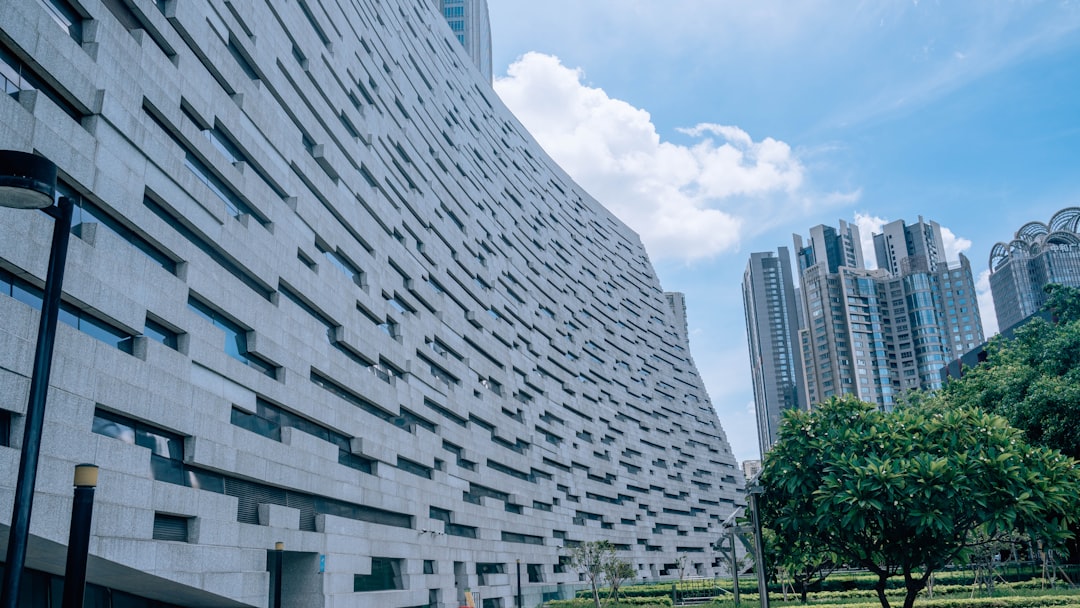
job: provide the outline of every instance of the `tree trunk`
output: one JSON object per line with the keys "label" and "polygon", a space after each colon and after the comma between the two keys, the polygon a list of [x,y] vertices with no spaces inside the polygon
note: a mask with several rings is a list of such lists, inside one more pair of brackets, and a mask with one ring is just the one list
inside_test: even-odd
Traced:
{"label": "tree trunk", "polygon": [[597,584],[593,583],[592,590],[595,608],[601,608],[601,604],[599,596]]}
{"label": "tree trunk", "polygon": [[800,599],[802,604],[806,604],[808,600],[808,584],[804,581],[800,581],[799,586],[800,595]]}
{"label": "tree trunk", "polygon": [[920,578],[913,578],[909,575],[905,575],[905,579],[906,591],[903,608],[912,608],[918,593],[923,589],[924,589],[927,583],[927,574]]}
{"label": "tree trunk", "polygon": [[885,592],[886,586],[887,576],[879,574],[879,579],[874,588],[876,592],[882,608],[891,608]]}

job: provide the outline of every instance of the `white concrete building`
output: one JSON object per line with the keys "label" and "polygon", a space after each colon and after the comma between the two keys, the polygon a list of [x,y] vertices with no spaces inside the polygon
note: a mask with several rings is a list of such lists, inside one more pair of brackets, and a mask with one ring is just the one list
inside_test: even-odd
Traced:
{"label": "white concrete building", "polygon": [[[592,199],[551,161],[463,57],[435,5],[397,0],[254,2],[249,0],[10,0],[0,9],[0,148],[39,153],[58,164],[62,192],[77,199],[47,412],[27,567],[34,606],[63,569],[74,463],[92,462],[101,467],[90,549],[89,596],[95,605],[268,606],[273,587],[269,567],[275,542],[284,542],[284,606],[458,607],[467,589],[479,592],[484,607],[513,607],[520,559],[525,606],[534,606],[579,578],[564,565],[567,544],[607,539],[644,579],[674,576],[684,555],[697,575],[712,575],[723,566],[712,548],[721,522],[743,501],[742,477],[689,353],[683,311],[672,311],[637,236]],[[52,220],[42,213],[0,209],[0,523],[9,521]]]}

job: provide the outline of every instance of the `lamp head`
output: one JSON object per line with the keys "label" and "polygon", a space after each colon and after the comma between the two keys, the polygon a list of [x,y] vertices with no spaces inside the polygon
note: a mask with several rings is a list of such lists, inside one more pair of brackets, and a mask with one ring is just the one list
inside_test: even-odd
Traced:
{"label": "lamp head", "polygon": [[86,487],[93,488],[97,486],[98,476],[98,467],[93,464],[84,463],[75,466],[74,487]]}
{"label": "lamp head", "polygon": [[46,158],[25,152],[9,150],[0,150],[0,206],[21,209],[42,209],[52,206],[54,201],[57,172],[56,165]]}

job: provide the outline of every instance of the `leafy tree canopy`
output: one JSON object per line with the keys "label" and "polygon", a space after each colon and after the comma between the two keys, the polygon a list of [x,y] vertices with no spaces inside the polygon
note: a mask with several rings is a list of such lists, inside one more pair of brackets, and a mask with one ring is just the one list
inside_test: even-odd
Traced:
{"label": "leafy tree canopy", "polygon": [[1010,427],[1006,419],[973,407],[947,407],[935,398],[923,398],[920,404],[884,413],[851,397],[831,400],[810,411],[787,411],[778,442],[766,457],[760,483],[764,486],[762,522],[792,547],[815,547],[828,558],[867,569],[879,576],[878,596],[884,608],[890,607],[884,593],[886,578],[902,574],[906,587],[905,608],[910,608],[932,572],[955,560],[965,558],[976,544],[1018,530],[1057,544],[1070,536],[1067,525],[1076,519],[1075,497],[1080,493],[1080,474],[1073,460],[1056,451],[1029,446],[1020,432]]}
{"label": "leafy tree canopy", "polygon": [[941,392],[949,402],[973,405],[1005,416],[1013,426],[1022,429],[1030,442],[1058,449],[1074,458],[1080,458],[1080,373],[1080,290],[1051,284],[1046,289],[1048,296],[1046,308],[1055,320],[1035,318],[1016,330],[1011,340],[998,335],[987,347],[987,361],[967,370],[962,378],[951,380]]}

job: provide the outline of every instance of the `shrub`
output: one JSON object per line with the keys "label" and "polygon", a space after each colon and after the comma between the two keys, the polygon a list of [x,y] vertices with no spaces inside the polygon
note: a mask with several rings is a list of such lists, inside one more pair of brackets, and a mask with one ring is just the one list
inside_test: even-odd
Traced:
{"label": "shrub", "polygon": [[[618,603],[607,604],[605,608],[668,608],[672,607],[672,602],[670,597],[621,597]],[[544,604],[545,608],[590,608],[594,605],[591,597],[585,598],[578,598],[567,600],[557,600],[549,601]]]}

